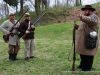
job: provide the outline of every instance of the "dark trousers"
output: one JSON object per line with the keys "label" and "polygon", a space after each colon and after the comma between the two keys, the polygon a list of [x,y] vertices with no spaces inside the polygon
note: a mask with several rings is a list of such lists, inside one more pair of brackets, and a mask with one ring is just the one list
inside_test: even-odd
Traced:
{"label": "dark trousers", "polygon": [[19,45],[18,44],[16,45],[10,45],[9,43],[9,48],[8,52],[9,54],[14,53],[18,53],[19,49]]}
{"label": "dark trousers", "polygon": [[82,55],[80,53],[81,63],[80,61],[80,66],[83,72],[84,71],[90,71],[92,67],[94,56]]}

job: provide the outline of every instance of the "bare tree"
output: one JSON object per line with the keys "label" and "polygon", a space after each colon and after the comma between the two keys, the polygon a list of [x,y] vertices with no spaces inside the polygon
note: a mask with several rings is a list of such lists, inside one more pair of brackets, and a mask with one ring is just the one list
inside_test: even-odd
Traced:
{"label": "bare tree", "polygon": [[24,0],[20,0],[20,14],[24,13],[23,12],[23,6]]}
{"label": "bare tree", "polygon": [[[35,0],[35,8],[37,19],[39,18],[40,14],[40,8],[41,0]],[[37,24],[38,25],[40,25],[39,21]]]}
{"label": "bare tree", "polygon": [[9,11],[8,6],[6,2],[2,2],[0,5],[0,18],[3,18],[8,15]]}
{"label": "bare tree", "polygon": [[35,8],[35,3],[34,5],[35,1],[33,0],[29,0],[31,4],[33,9]]}
{"label": "bare tree", "polygon": [[76,0],[76,6],[82,5],[81,4],[82,1],[81,0]]}
{"label": "bare tree", "polygon": [[7,3],[5,3],[4,6],[5,11],[5,15],[8,15],[9,11]]}
{"label": "bare tree", "polygon": [[65,6],[74,6],[75,4],[75,0],[62,0],[62,5]]}
{"label": "bare tree", "polygon": [[55,8],[57,5],[57,0],[55,0]]}
{"label": "bare tree", "polygon": [[45,8],[45,10],[48,6],[47,7],[47,3],[48,5],[47,0],[42,0],[41,4],[42,2],[42,9]]}
{"label": "bare tree", "polygon": [[47,0],[47,6],[48,8],[50,4],[50,0]]}

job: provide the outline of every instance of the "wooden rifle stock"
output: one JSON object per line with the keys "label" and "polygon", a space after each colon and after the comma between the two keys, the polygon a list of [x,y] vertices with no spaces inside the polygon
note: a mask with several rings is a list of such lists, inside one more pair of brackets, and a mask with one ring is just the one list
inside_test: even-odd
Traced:
{"label": "wooden rifle stock", "polygon": [[[73,54],[73,60],[72,67],[72,71],[75,71],[75,58],[76,60],[75,51],[75,28],[73,28],[73,43],[74,47]],[[74,23],[75,24],[76,24],[75,20]]]}
{"label": "wooden rifle stock", "polygon": [[2,36],[4,37],[3,38],[6,43],[9,39],[9,35],[7,34]]}
{"label": "wooden rifle stock", "polygon": [[22,38],[24,41],[28,33],[25,33],[22,37]]}
{"label": "wooden rifle stock", "polygon": [[[45,12],[42,16],[35,21],[33,25],[35,25],[44,15],[48,12]],[[22,37],[22,38],[24,41],[28,33],[25,33]],[[30,31],[31,27],[27,30]]]}
{"label": "wooden rifle stock", "polygon": [[[13,28],[21,19],[28,10],[29,9],[27,9],[18,20],[14,25],[9,31],[12,32],[14,28]],[[11,34],[7,34],[3,36],[4,41],[7,42],[9,39],[9,35]]]}

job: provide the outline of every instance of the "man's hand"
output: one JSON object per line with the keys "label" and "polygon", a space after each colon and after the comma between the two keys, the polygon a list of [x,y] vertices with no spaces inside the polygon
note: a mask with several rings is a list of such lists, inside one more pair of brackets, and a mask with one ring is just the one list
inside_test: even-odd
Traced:
{"label": "man's hand", "polygon": [[76,11],[76,16],[80,18],[82,18],[81,12],[78,8]]}
{"label": "man's hand", "polygon": [[26,33],[30,33],[30,31],[26,30],[25,34]]}
{"label": "man's hand", "polygon": [[13,26],[14,29],[18,28],[18,26]]}
{"label": "man's hand", "polygon": [[12,33],[9,31],[7,31],[6,34],[8,34],[8,35]]}
{"label": "man's hand", "polygon": [[35,26],[33,25],[31,25],[31,28],[35,28]]}
{"label": "man's hand", "polygon": [[77,30],[79,26],[80,25],[74,24],[74,29]]}

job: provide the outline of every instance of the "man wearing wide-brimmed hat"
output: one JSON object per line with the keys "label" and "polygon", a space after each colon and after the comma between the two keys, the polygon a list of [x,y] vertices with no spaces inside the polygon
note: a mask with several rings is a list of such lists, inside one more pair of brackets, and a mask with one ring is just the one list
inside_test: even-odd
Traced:
{"label": "man wearing wide-brimmed hat", "polygon": [[[89,34],[92,30],[92,29],[97,32],[98,32],[99,26],[99,19],[94,13],[95,10],[97,10],[90,5],[84,5],[86,6],[80,9],[84,12],[84,15],[81,14],[80,10],[75,11],[78,13],[76,14],[79,19],[80,19],[81,23],[80,25],[75,24],[74,27],[74,28],[78,30],[76,40],[75,52],[78,54],[80,54],[81,61],[79,66],[77,67],[79,68],[83,71],[90,71],[92,67],[93,63],[94,55],[96,55],[98,50],[98,43],[99,43],[97,39],[96,48],[92,49],[87,49],[85,46],[85,38],[86,34]],[[98,37],[98,34],[97,35]]]}

